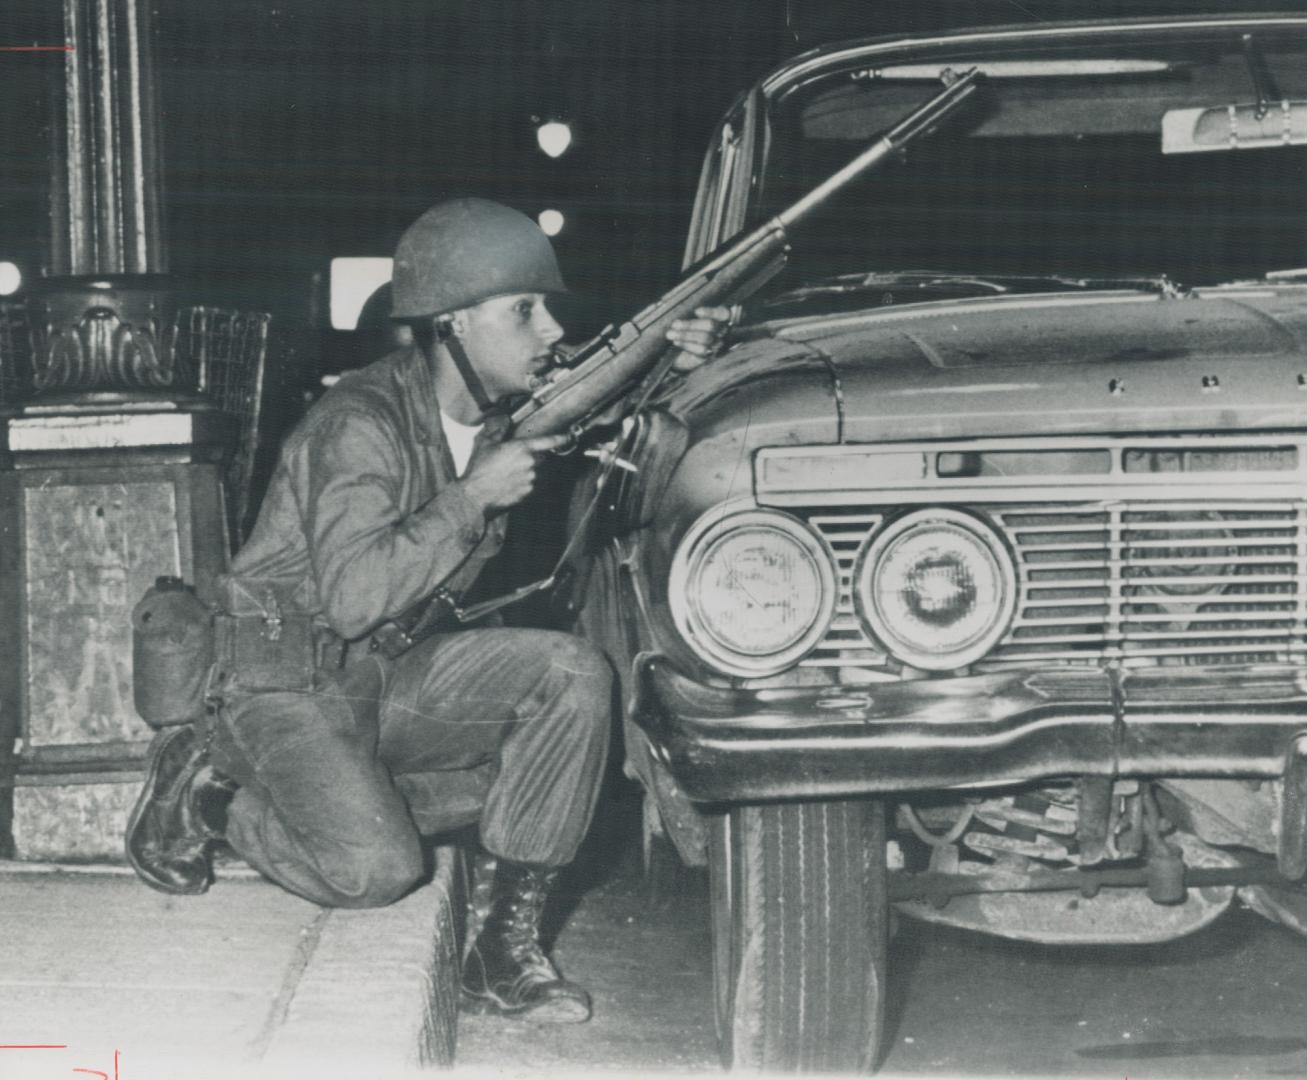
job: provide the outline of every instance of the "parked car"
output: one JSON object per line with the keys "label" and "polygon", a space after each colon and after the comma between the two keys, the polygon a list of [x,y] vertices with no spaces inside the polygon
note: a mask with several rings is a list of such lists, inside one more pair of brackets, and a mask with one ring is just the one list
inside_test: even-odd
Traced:
{"label": "parked car", "polygon": [[877,1061],[896,975],[885,968],[890,913],[1048,944],[1157,941],[1200,930],[1238,900],[1304,932],[1307,799],[1307,15],[1246,15],[1027,25],[835,44],[797,56],[744,93],[721,121],[706,158],[689,231],[687,265],[780,210],[937,90],[946,71],[982,71],[982,103],[855,186],[795,235],[788,269],[745,306],[729,352],[664,390],[612,448],[622,467],[595,472],[576,491],[574,522],[590,529],[575,588],[578,626],[606,649],[623,675],[627,766],[648,791],[649,835],[669,837],[685,861],[709,866],[717,1026],[726,1063],[768,1070],[870,1070]]}

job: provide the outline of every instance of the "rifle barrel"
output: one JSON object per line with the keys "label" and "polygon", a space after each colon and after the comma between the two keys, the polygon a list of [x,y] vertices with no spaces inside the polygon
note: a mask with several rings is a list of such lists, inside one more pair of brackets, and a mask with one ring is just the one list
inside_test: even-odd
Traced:
{"label": "rifle barrel", "polygon": [[927,132],[950,114],[977,89],[980,73],[974,67],[897,124],[881,138],[860,153],[847,164],[774,218],[787,230],[861,173],[868,169],[912,139]]}

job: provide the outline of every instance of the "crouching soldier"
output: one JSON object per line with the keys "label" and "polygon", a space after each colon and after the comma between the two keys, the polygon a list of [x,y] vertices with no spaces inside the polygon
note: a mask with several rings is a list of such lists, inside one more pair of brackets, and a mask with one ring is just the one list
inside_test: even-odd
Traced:
{"label": "crouching soldier", "polygon": [[[425,871],[420,837],[476,822],[483,847],[498,859],[489,914],[464,963],[464,991],[494,1012],[576,1022],[590,1016],[589,995],[561,975],[539,946],[541,909],[560,868],[572,861],[592,816],[609,738],[611,678],[605,658],[580,638],[542,629],[480,628],[438,633],[407,647],[391,621],[442,589],[456,596],[468,588],[504,541],[505,512],[532,492],[539,455],[559,446],[565,437],[508,438],[496,403],[528,392],[563,335],[547,304],[564,287],[550,242],[530,219],[499,204],[472,198],[441,203],[418,219],[399,242],[394,265],[393,316],[411,325],[415,343],[339,380],[287,439],[252,535],[221,582],[214,680],[221,706],[202,722],[163,730],[151,748],[145,784],[129,821],[126,854],[144,882],[168,893],[201,893],[211,881],[210,849],[221,838],[257,870],[286,889],[325,906],[387,905],[410,890]],[[729,313],[712,309],[675,325],[668,337],[693,358],[715,352]]]}

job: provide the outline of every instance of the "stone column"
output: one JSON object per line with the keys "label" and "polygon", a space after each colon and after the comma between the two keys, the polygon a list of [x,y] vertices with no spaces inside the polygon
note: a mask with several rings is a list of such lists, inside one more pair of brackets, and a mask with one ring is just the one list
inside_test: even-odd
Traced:
{"label": "stone column", "polygon": [[159,120],[155,97],[152,18],[149,0],[63,0],[66,40],[74,48],[65,54],[63,107],[54,116],[55,148],[52,156],[50,265],[53,275],[160,273],[167,270],[160,209],[161,172]]}

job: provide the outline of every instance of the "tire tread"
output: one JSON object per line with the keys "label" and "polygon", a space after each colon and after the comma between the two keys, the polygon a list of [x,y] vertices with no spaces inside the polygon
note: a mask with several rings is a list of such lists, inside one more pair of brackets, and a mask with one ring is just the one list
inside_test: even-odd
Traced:
{"label": "tire tread", "polygon": [[732,918],[735,943],[731,1002],[729,1062],[736,1067],[789,1072],[866,1072],[873,1066],[882,1026],[886,924],[883,811],[880,804],[864,800],[741,807],[730,811],[731,856],[738,885]]}

